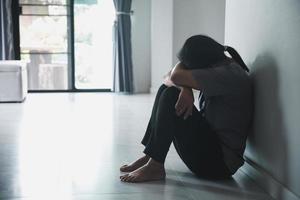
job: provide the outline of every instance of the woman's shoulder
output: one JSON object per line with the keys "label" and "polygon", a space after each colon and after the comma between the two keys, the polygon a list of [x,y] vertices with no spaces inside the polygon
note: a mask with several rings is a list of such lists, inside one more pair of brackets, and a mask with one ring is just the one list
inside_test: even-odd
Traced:
{"label": "woman's shoulder", "polygon": [[243,84],[247,85],[251,84],[251,79],[249,75],[237,62],[230,58],[228,59],[227,59],[221,63],[220,63],[215,67],[213,68],[216,74],[218,74],[219,79],[220,78],[222,77],[223,80],[228,80],[226,81],[238,85]]}
{"label": "woman's shoulder", "polygon": [[225,60],[221,62],[220,62],[213,66],[213,68],[217,71],[234,75],[248,76],[248,74],[236,61],[231,58],[229,58]]}
{"label": "woman's shoulder", "polygon": [[218,67],[222,68],[236,66],[241,68],[239,64],[234,60],[232,58],[228,58],[224,60],[217,63],[212,66],[214,68],[218,68]]}

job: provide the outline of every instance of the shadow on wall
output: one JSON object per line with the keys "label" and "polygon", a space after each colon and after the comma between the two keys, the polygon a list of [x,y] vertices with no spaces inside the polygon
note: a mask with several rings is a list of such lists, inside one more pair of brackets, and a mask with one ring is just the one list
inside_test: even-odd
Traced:
{"label": "shadow on wall", "polygon": [[[268,54],[264,54],[257,57],[253,63],[251,64],[252,78],[254,85],[254,100],[255,106],[254,113],[253,128],[252,132],[249,136],[245,156],[255,163],[260,168],[265,172],[278,180],[280,182],[288,183],[288,159],[285,121],[283,118],[282,112],[283,108],[281,103],[280,88],[278,69],[279,69],[275,58]],[[281,191],[277,191],[280,197]]]}

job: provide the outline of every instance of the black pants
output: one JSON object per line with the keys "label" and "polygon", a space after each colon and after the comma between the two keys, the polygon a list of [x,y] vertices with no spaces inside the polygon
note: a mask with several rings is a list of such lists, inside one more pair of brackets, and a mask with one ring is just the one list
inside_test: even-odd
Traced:
{"label": "black pants", "polygon": [[212,131],[206,120],[195,107],[191,116],[184,120],[182,116],[178,117],[175,112],[175,105],[177,101],[180,90],[175,87],[168,87],[162,84],[157,93],[149,123],[144,137],[142,143],[145,147],[144,153],[148,155],[155,160],[159,162],[164,163],[172,141],[180,157],[191,171],[200,177],[212,179],[221,179],[230,177],[230,173],[223,160],[223,155],[218,137],[214,131]]}

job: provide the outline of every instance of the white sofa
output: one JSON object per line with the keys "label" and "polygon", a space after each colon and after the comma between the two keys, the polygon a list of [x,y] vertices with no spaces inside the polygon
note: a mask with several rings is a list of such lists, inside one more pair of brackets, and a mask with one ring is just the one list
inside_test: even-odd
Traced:
{"label": "white sofa", "polygon": [[22,102],[26,98],[27,92],[27,65],[25,62],[21,61],[0,61],[0,102]]}

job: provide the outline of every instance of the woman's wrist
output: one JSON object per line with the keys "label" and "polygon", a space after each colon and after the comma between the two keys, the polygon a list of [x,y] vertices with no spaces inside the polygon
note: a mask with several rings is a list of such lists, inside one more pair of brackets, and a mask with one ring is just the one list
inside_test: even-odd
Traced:
{"label": "woman's wrist", "polygon": [[183,86],[184,87],[180,87],[181,89],[182,90],[186,92],[191,92],[192,94],[192,88]]}

